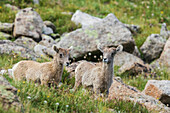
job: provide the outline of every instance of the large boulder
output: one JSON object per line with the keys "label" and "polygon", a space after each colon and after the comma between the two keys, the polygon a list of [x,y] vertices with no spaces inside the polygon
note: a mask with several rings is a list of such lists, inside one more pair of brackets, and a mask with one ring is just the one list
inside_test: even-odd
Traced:
{"label": "large boulder", "polygon": [[0,75],[0,103],[5,110],[8,110],[9,108],[13,108],[17,111],[20,112],[22,108],[22,104],[21,104],[17,95],[17,89],[10,84],[4,77]]}
{"label": "large boulder", "polygon": [[169,104],[170,106],[170,81],[168,80],[149,80],[147,83],[143,92],[147,95],[154,97],[154,98],[159,100],[163,103],[165,104]]}
{"label": "large boulder", "polygon": [[166,106],[160,102],[156,99],[150,96],[148,96],[142,93],[138,90],[135,88],[131,86],[129,86],[123,83],[119,77],[119,79],[115,78],[113,81],[113,82],[109,90],[109,97],[108,95],[109,100],[113,100],[117,99],[119,100],[130,101],[136,103],[138,103],[144,107],[146,107],[149,111],[154,112],[168,113],[170,110],[170,108]]}
{"label": "large boulder", "polygon": [[13,29],[13,25],[15,24],[11,23],[1,23],[0,21],[0,31],[8,33],[11,33]]}
{"label": "large boulder", "polygon": [[23,36],[32,37],[34,40],[39,41],[40,41],[43,28],[43,24],[44,25],[42,20],[40,16],[37,12],[32,9],[34,8],[26,8],[24,9],[23,9],[16,14],[16,16],[14,26],[14,31],[13,33],[15,37]]}
{"label": "large boulder", "polygon": [[81,24],[83,28],[86,27],[87,27],[94,24],[95,23],[101,21],[102,19],[92,16],[86,13],[82,12],[79,10],[77,10],[73,15],[71,19],[71,21],[73,21],[76,25]]}
{"label": "large boulder", "polygon": [[79,58],[83,58],[84,55],[90,52],[93,53],[98,54],[99,52],[98,48],[97,50],[97,45],[100,43],[105,46],[117,46],[121,43],[124,47],[124,51],[131,52],[131,54],[134,50],[134,48],[135,44],[130,31],[116,18],[114,14],[109,14],[109,15],[100,21],[90,26],[85,27],[64,35],[56,46],[64,48],[70,48],[68,47],[72,46],[74,47],[71,56],[78,59]]}
{"label": "large boulder", "polygon": [[160,34],[163,38],[168,39],[170,36],[170,31],[168,31],[166,24],[167,23],[163,23],[161,29]]}
{"label": "large boulder", "polygon": [[33,39],[26,37],[22,36],[20,37],[13,42],[20,46],[23,46],[29,49],[33,50],[34,48],[37,44],[38,43],[33,40]]}
{"label": "large boulder", "polygon": [[140,49],[142,52],[144,57],[144,61],[148,62],[149,63],[158,58],[159,58],[159,55],[160,57],[162,50],[163,52],[163,48],[166,42],[166,39],[165,39],[158,34],[153,34],[149,36],[141,47]]}
{"label": "large boulder", "polygon": [[36,58],[39,58],[33,51],[29,49],[22,46],[20,46],[8,40],[0,40],[0,54],[17,54],[22,57],[28,59],[36,60]]}

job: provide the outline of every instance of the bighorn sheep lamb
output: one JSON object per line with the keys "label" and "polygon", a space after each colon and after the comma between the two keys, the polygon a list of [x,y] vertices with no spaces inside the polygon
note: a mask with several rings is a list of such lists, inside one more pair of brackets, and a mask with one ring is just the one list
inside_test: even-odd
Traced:
{"label": "bighorn sheep lamb", "polygon": [[98,46],[98,48],[103,54],[103,62],[101,63],[97,63],[95,64],[90,62],[84,61],[78,65],[76,69],[75,70],[75,82],[74,91],[78,88],[81,83],[85,88],[89,87],[93,88],[94,92],[97,94],[104,93],[102,92],[108,91],[108,90],[110,87],[111,86],[114,72],[113,71],[113,59],[115,55],[118,51],[122,51],[123,47],[124,46],[120,45],[116,48],[113,48],[115,47],[100,49],[102,48]]}
{"label": "bighorn sheep lamb", "polygon": [[57,48],[56,46],[53,46],[53,51],[54,49],[55,53],[51,62],[39,63],[35,61],[21,61],[14,65],[12,69],[12,75],[15,80],[20,80],[25,79],[29,82],[31,80],[35,82],[40,82],[42,86],[43,85],[47,85],[48,86],[50,84],[57,85],[60,81],[62,77],[63,70],[63,66],[65,65],[68,66],[69,64],[69,52],[71,51],[72,47],[71,47],[68,49]]}

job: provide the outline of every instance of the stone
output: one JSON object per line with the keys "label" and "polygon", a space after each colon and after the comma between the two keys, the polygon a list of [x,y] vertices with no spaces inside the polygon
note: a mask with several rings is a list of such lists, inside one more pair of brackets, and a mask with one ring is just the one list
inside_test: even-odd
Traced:
{"label": "stone", "polygon": [[8,33],[12,33],[13,28],[14,24],[12,23],[1,23],[0,21],[0,31],[3,32]]}
{"label": "stone", "polygon": [[170,106],[170,80],[148,80],[147,84],[146,85],[144,91],[143,89],[143,93],[145,93],[147,95],[154,97],[156,99],[157,99],[166,105],[169,104]]}
{"label": "stone", "polygon": [[6,7],[12,10],[13,11],[18,11],[21,10],[17,7],[13,5],[9,4],[5,4],[5,8]]}
{"label": "stone", "polygon": [[149,36],[141,47],[140,49],[142,52],[144,57],[144,61],[148,62],[149,63],[156,59],[160,57],[161,53],[163,50],[163,48],[166,42],[167,41],[158,34],[153,34]]}
{"label": "stone", "polygon": [[94,24],[95,23],[101,21],[102,19],[92,16],[86,13],[82,12],[79,10],[77,10],[73,15],[71,19],[71,21],[75,22],[76,25],[81,24],[83,28]]}
{"label": "stone", "polygon": [[140,33],[141,29],[141,27],[137,25],[133,25],[132,23],[132,25],[128,24],[123,24],[133,33],[131,34],[135,34]]}
{"label": "stone", "polygon": [[55,33],[56,31],[56,26],[50,21],[45,21],[43,23],[45,24],[43,25],[47,25],[45,26],[51,28]]}
{"label": "stone", "polygon": [[156,99],[150,96],[146,95],[142,93],[134,87],[130,86],[129,86],[125,84],[120,80],[117,80],[117,78],[115,78],[114,77],[113,82],[109,90],[109,94],[108,99],[111,100],[115,100],[115,99],[119,100],[123,100],[128,102],[129,101],[140,104],[141,105],[146,108],[151,112],[155,112],[168,113],[170,110],[170,108],[166,106],[160,102]]}
{"label": "stone", "polygon": [[38,58],[39,58],[33,51],[29,49],[18,45],[14,43],[9,40],[0,40],[0,54],[14,54],[15,56],[15,54],[19,55],[19,56],[27,59],[36,60]]}
{"label": "stone", "polygon": [[0,32],[0,39],[9,39],[7,40],[12,39],[12,36],[6,33]]}
{"label": "stone", "polygon": [[34,47],[34,52],[39,56],[45,58],[50,57],[54,57],[52,56],[56,53],[55,52],[52,48],[48,48],[45,46],[39,44]]}
{"label": "stone", "polygon": [[51,36],[45,35],[43,33],[42,38],[42,40],[38,43],[41,45],[43,45],[49,48],[51,48],[55,43],[56,45],[56,43],[53,38],[49,37]]}
{"label": "stone", "polygon": [[167,23],[163,23],[161,29],[160,34],[163,38],[168,39],[170,36],[170,31],[168,31],[166,24]]}
{"label": "stone", "polygon": [[72,57],[76,59],[83,59],[84,55],[90,52],[91,53],[97,55],[100,53],[101,54],[97,48],[97,46],[100,42],[103,46],[117,46],[121,43],[124,47],[124,51],[126,51],[131,53],[135,50],[134,49],[135,44],[130,31],[125,27],[122,24],[115,16],[114,14],[110,14],[101,21],[100,21],[95,24],[92,25],[85,28],[78,29],[72,32],[65,34],[57,44],[58,47],[67,48],[68,48],[71,46],[73,46],[73,50],[71,56]]}
{"label": "stone", "polygon": [[170,38],[169,38],[166,43],[164,47],[163,51],[160,57],[159,62],[161,65],[167,67],[170,73]]}
{"label": "stone", "polygon": [[39,0],[33,0],[33,3],[39,5]]}
{"label": "stone", "polygon": [[3,108],[6,110],[7,110],[12,107],[13,108],[17,111],[20,112],[22,110],[23,110],[22,104],[21,104],[17,95],[17,89],[10,84],[4,77],[0,75],[0,103],[1,103]]}
{"label": "stone", "polygon": [[122,74],[126,73],[127,74],[128,72],[128,75],[135,76],[139,75],[140,74],[145,75],[143,76],[147,76],[151,74],[151,70],[152,70],[150,66],[148,65],[150,64],[146,64],[135,62],[128,62],[130,63],[125,63],[124,65],[119,68],[119,73]]}
{"label": "stone", "polygon": [[43,29],[42,33],[48,35],[53,34],[54,33],[52,29],[52,28],[44,26]]}
{"label": "stone", "polygon": [[71,12],[61,12],[61,14],[66,15],[73,15],[75,13]]}
{"label": "stone", "polygon": [[141,58],[141,52],[140,54],[139,50],[137,46],[135,46],[135,48],[132,54],[140,58]]}
{"label": "stone", "polygon": [[33,40],[33,39],[26,37],[22,36],[20,37],[13,42],[20,46],[23,46],[29,49],[33,50],[34,48],[37,44],[38,43]]}
{"label": "stone", "polygon": [[32,9],[34,8],[27,8],[23,9],[16,14],[16,16],[14,24],[14,29],[13,34],[15,37],[24,36],[33,38],[35,41],[39,41],[41,40],[41,36],[43,28],[43,24],[44,25],[42,20],[40,16],[37,12]]}

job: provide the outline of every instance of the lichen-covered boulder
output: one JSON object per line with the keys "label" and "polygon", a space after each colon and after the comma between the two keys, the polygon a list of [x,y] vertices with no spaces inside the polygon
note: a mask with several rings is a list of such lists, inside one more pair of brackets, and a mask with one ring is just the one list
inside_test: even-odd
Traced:
{"label": "lichen-covered boulder", "polygon": [[11,23],[1,23],[0,21],[0,31],[3,32],[7,33],[11,33],[13,29],[13,25],[15,24]]}
{"label": "lichen-covered boulder", "polygon": [[162,51],[163,51],[164,46],[166,42],[166,39],[165,39],[158,34],[153,34],[149,36],[141,47],[140,49],[142,52],[144,57],[144,61],[148,62],[149,63],[158,58],[159,58],[159,55],[160,57]]}
{"label": "lichen-covered boulder", "polygon": [[107,17],[106,17],[100,21],[90,26],[84,28],[78,29],[72,32],[65,34],[57,44],[58,47],[67,48],[68,48],[71,46],[73,46],[73,50],[71,56],[77,59],[84,57],[84,55],[90,52],[93,53],[98,54],[99,52],[98,48],[97,50],[97,46],[100,42],[103,46],[117,46],[121,43],[124,47],[124,51],[133,52],[135,44],[130,31],[116,18],[114,14],[108,14]]}
{"label": "lichen-covered boulder", "polygon": [[4,77],[0,75],[0,102],[2,106],[5,110],[7,110],[12,107],[13,108],[17,111],[21,111],[22,107],[22,105],[19,100],[17,94],[17,89],[10,84]]}
{"label": "lichen-covered boulder", "polygon": [[38,43],[40,44],[47,47],[51,48],[54,44],[56,44],[55,40],[49,36],[48,35],[44,35],[43,33],[42,38],[42,40]]}
{"label": "lichen-covered boulder", "polygon": [[24,36],[30,37],[37,41],[40,41],[41,40],[41,36],[43,28],[43,24],[44,25],[42,20],[40,16],[37,12],[32,9],[34,8],[27,8],[23,9],[16,14],[15,22],[14,25],[14,29],[13,34],[15,37]]}
{"label": "lichen-covered boulder", "polygon": [[143,89],[143,93],[145,93],[147,95],[154,97],[154,98],[159,100],[163,103],[167,105],[167,104],[170,105],[170,80],[149,80],[146,85],[144,91]]}

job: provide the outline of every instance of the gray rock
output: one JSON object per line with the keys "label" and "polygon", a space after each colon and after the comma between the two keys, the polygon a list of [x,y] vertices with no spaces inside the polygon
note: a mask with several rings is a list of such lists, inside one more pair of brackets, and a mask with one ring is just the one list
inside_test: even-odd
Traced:
{"label": "gray rock", "polygon": [[21,10],[17,7],[13,5],[9,4],[5,4],[5,8],[6,7],[12,10],[13,11],[18,11]]}
{"label": "gray rock", "polygon": [[0,21],[0,31],[7,33],[12,33],[13,27],[14,24],[12,23],[1,23]]}
{"label": "gray rock", "polygon": [[160,57],[159,62],[160,64],[168,68],[168,69],[170,73],[170,38],[169,38],[166,43],[164,47],[163,51]]}
{"label": "gray rock", "polygon": [[39,6],[39,0],[33,0],[34,5],[35,4],[38,4]]}
{"label": "gray rock", "polygon": [[15,37],[24,36],[30,37],[37,41],[40,41],[43,28],[43,22],[40,16],[37,12],[32,9],[34,8],[27,8],[23,9],[16,14],[16,16],[14,26],[14,31],[13,33]]}
{"label": "gray rock", "polygon": [[73,46],[73,50],[71,56],[75,58],[80,58],[82,57],[89,52],[96,53],[100,51],[97,49],[97,45],[100,43],[105,46],[117,46],[121,43],[124,47],[124,51],[127,51],[132,53],[134,50],[134,48],[135,44],[130,31],[125,27],[119,21],[115,16],[114,14],[110,14],[101,21],[97,22],[97,23],[87,27],[86,28],[78,29],[77,30],[67,34],[63,36],[59,42],[58,44],[57,42],[58,47],[67,48],[68,48],[71,46]]}
{"label": "gray rock", "polygon": [[79,24],[83,25],[82,26],[82,27],[86,27],[92,25],[97,22],[101,21],[102,19],[92,16],[86,13],[82,12],[79,10],[77,10],[73,15],[71,19],[71,21],[76,22],[74,23],[78,25]]}
{"label": "gray rock", "polygon": [[33,39],[27,37],[21,36],[23,37],[20,37],[13,42],[20,46],[23,46],[29,49],[33,50],[34,48],[37,44]]}
{"label": "gray rock", "polygon": [[50,56],[52,57],[55,53],[55,52],[52,48],[48,48],[45,46],[39,44],[34,47],[34,51],[37,55],[43,57],[41,58],[46,58]]}
{"label": "gray rock", "polygon": [[0,103],[1,103],[3,108],[6,110],[7,110],[12,107],[13,108],[17,111],[20,112],[22,108],[22,104],[21,104],[17,95],[17,89],[10,84],[4,77],[0,75]]}
{"label": "gray rock", "polygon": [[146,85],[144,91],[143,89],[143,93],[145,93],[147,95],[154,97],[154,98],[159,100],[166,105],[169,104],[170,106],[170,80],[149,80]]}
{"label": "gray rock", "polygon": [[139,51],[138,47],[136,45],[135,48],[132,54],[140,58],[141,57],[141,53]]}
{"label": "gray rock", "polygon": [[42,33],[48,35],[55,33],[53,32],[52,28],[48,27],[47,27],[44,25]]}
{"label": "gray rock", "polygon": [[124,24],[133,34],[140,33],[141,27],[137,25],[133,25],[132,23],[132,25],[128,24]]}
{"label": "gray rock", "polygon": [[73,15],[75,13],[71,12],[61,12],[61,14],[66,15]]}
{"label": "gray rock", "polygon": [[0,40],[0,54],[17,54],[22,57],[28,59],[36,60],[34,59],[39,58],[33,51],[29,49],[18,45],[8,40]]}
{"label": "gray rock", "polygon": [[142,52],[144,57],[144,61],[148,62],[149,63],[158,58],[159,58],[159,55],[160,57],[162,50],[163,52],[163,48],[166,42],[167,41],[158,34],[153,34],[149,36],[141,47],[140,49]]}
{"label": "gray rock", "polygon": [[0,32],[0,39],[12,39],[12,36],[6,33]]}
{"label": "gray rock", "polygon": [[170,36],[170,31],[168,31],[166,24],[167,23],[163,23],[161,29],[160,34],[163,38],[168,39]]}
{"label": "gray rock", "polygon": [[51,48],[55,43],[56,45],[56,43],[53,38],[49,37],[51,36],[45,35],[43,33],[42,38],[42,40],[38,43],[45,46],[49,48]]}
{"label": "gray rock", "polygon": [[56,26],[50,21],[44,21],[44,25],[46,25],[46,26],[51,28],[55,33],[56,31]]}

